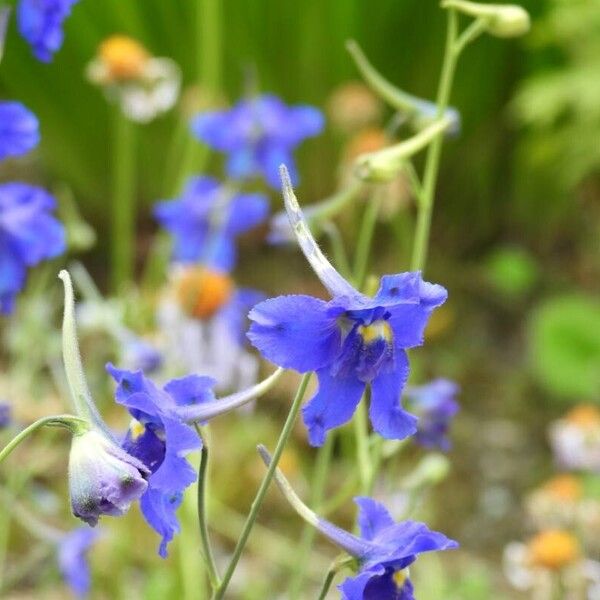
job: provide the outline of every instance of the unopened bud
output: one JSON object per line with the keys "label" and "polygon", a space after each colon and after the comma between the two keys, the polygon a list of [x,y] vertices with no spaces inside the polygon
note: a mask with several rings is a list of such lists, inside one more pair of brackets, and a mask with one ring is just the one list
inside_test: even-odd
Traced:
{"label": "unopened bud", "polygon": [[442,8],[451,8],[473,17],[482,19],[486,24],[486,31],[493,36],[505,38],[522,36],[530,30],[530,19],[529,15],[525,9],[517,5],[503,4],[482,4],[465,0],[445,0],[442,4]]}

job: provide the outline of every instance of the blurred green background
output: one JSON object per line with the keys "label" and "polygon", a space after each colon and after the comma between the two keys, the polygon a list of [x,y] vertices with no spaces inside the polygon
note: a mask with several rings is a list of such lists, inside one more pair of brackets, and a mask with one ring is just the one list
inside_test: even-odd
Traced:
{"label": "blurred green background", "polygon": [[[504,543],[523,534],[519,503],[522,493],[552,472],[544,437],[548,422],[572,403],[600,401],[600,77],[600,0],[524,0],[533,20],[532,34],[514,41],[483,37],[467,50],[459,65],[451,102],[462,115],[462,133],[445,143],[434,218],[428,278],[448,286],[451,297],[432,344],[414,357],[416,377],[449,376],[461,382],[463,412],[457,424],[455,449],[450,456],[454,471],[430,509],[434,525],[460,540],[472,562],[458,570],[465,575],[463,588],[434,587],[421,598],[461,598],[493,598],[498,568],[483,576],[473,562],[475,556],[497,562]],[[137,193],[140,263],[146,255],[149,237],[155,230],[149,212],[153,201],[175,195],[183,177],[202,163],[198,145],[180,133],[182,125],[203,94],[235,102],[252,78],[261,90],[280,94],[287,103],[307,102],[324,109],[334,88],[358,76],[343,43],[354,37],[384,76],[411,93],[428,98],[435,96],[444,41],[444,14],[434,0],[304,0],[298,3],[262,0],[80,0],[66,24],[64,46],[50,66],[37,63],[11,24],[0,75],[1,96],[21,100],[41,118],[42,144],[30,160],[19,163],[20,175],[53,188],[66,183],[84,217],[98,232],[98,244],[82,257],[99,281],[104,281],[111,171],[111,114],[114,109],[83,74],[103,38],[119,32],[139,39],[154,55],[172,57],[183,70],[184,96],[179,108],[147,125],[138,126]],[[345,140],[329,127],[323,135],[304,144],[299,154],[299,197],[307,204],[326,197],[337,187],[337,164]],[[176,597],[197,598],[187,567],[195,569],[194,531],[188,531],[179,547],[181,580],[157,559],[151,586],[140,583],[140,571],[119,576],[125,581],[136,580],[135,595],[127,595],[126,584],[98,582],[107,597]],[[306,276],[301,259],[262,248],[241,261],[240,278],[270,292],[280,291],[281,276],[289,273],[291,259]],[[394,226],[380,224],[376,241],[376,270],[404,270],[412,207]],[[263,599],[269,575],[263,572],[246,597]],[[304,280],[295,275],[284,282],[286,290],[298,289]],[[244,438],[237,448],[240,458],[257,440]],[[104,556],[97,560],[118,569],[118,559]],[[242,435],[243,422],[236,422],[228,436]],[[250,499],[248,490],[240,490],[241,503]],[[193,505],[186,521],[193,530]],[[208,169],[219,172],[212,160]]]}

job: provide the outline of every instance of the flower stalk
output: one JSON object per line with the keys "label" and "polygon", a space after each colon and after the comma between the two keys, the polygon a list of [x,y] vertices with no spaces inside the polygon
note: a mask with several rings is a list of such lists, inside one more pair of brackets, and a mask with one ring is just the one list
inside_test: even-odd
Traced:
{"label": "flower stalk", "polygon": [[242,553],[270,484],[275,474],[278,463],[291,433],[300,409],[312,373],[306,373],[302,378],[274,451],[272,460],[254,499],[243,529],[221,583],[212,596],[212,600],[221,600],[224,596]]}

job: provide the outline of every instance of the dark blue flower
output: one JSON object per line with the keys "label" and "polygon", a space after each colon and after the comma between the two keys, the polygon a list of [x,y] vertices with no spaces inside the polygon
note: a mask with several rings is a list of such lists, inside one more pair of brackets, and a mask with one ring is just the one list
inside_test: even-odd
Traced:
{"label": "dark blue flower", "polygon": [[[436,551],[457,548],[458,544],[441,533],[430,530],[425,524],[412,521],[396,522],[382,504],[368,497],[356,497],[355,501],[359,507],[358,521],[360,532],[360,539],[354,536],[356,548],[350,553],[359,560],[359,570],[356,576],[345,580],[339,587],[344,600],[413,600],[413,587],[404,570],[416,560],[418,554],[431,551]],[[321,531],[344,548],[348,533],[323,520]],[[363,543],[363,548],[359,550],[359,543]]]}
{"label": "dark blue flower", "polygon": [[[412,521],[395,522],[384,505],[368,497],[356,497],[355,501],[359,508],[358,521],[360,536],[349,533],[317,515],[300,500],[281,472],[278,468],[275,473],[275,480],[282,493],[300,516],[317,529],[332,542],[358,561],[358,570],[356,576],[347,578],[339,587],[344,600],[413,600],[413,588],[405,569],[416,560],[420,553],[457,548],[458,544],[441,533],[430,530],[425,524]],[[263,446],[259,446],[258,450],[267,467],[271,462],[272,458]]]}
{"label": "dark blue flower", "polygon": [[37,264],[41,261],[55,257],[65,251],[65,234],[63,226],[51,214],[56,205],[54,198],[43,189],[21,183],[14,182],[0,185],[0,313],[8,313],[12,310],[15,297],[24,285],[27,268]]}
{"label": "dark blue flower", "polygon": [[162,537],[158,553],[164,558],[167,554],[167,545],[180,528],[175,513],[181,502],[183,491],[196,480],[196,473],[184,456],[201,447],[201,440],[194,429],[183,422],[177,411],[177,407],[196,405],[214,400],[212,389],[215,380],[194,375],[170,381],[162,390],[158,388],[139,371],[135,372],[120,370],[109,364],[106,368],[117,383],[116,400],[128,409],[134,420],[122,445],[126,452],[143,462],[151,472],[148,482],[148,489],[141,499],[141,506],[145,519]]}
{"label": "dark blue flower", "polygon": [[64,20],[70,15],[71,8],[79,0],[20,0],[17,9],[17,18],[19,30],[21,34],[31,46],[33,53],[40,61],[47,62],[51,61],[54,53],[62,46],[64,36],[62,28]]}
{"label": "dark blue flower", "polygon": [[243,100],[229,110],[201,113],[192,121],[192,131],[199,139],[215,149],[228,154],[227,173],[232,179],[244,179],[261,174],[272,188],[279,188],[278,167],[283,163],[289,166],[294,178],[295,174],[293,151],[304,139],[318,135],[323,128],[324,120],[320,111],[310,106],[287,106],[278,97],[271,95],[265,95],[254,98]]}
{"label": "dark blue flower", "polygon": [[249,288],[237,288],[232,295],[230,301],[217,313],[217,317],[227,323],[232,339],[236,341],[241,347],[248,345],[248,340],[246,336],[249,325],[248,312],[256,305],[266,299],[266,295],[262,292]]}
{"label": "dark blue flower", "polygon": [[36,147],[40,139],[38,119],[34,114],[19,102],[0,102],[0,160],[4,160],[8,157],[16,157],[24,154]]}
{"label": "dark blue flower", "polygon": [[63,578],[77,597],[83,598],[88,594],[90,587],[90,570],[87,561],[87,553],[91,547],[99,537],[100,533],[96,530],[85,527],[81,527],[73,530],[64,536],[60,541],[58,545],[58,564]]}
{"label": "dark blue flower", "polygon": [[438,448],[445,451],[450,449],[450,442],[447,436],[450,424],[453,418],[459,410],[459,406],[455,399],[456,394],[460,391],[456,383],[446,379],[437,379],[422,386],[407,388],[406,395],[410,402],[410,408],[419,418],[415,441],[426,448]]}
{"label": "dark blue flower", "polygon": [[268,214],[269,209],[267,197],[259,194],[235,194],[211,177],[198,176],[190,179],[179,199],[158,203],[155,208],[156,219],[174,236],[174,259],[179,262],[190,263],[202,262],[208,266],[219,270],[228,271],[233,268],[236,258],[235,238],[264,221]]}
{"label": "dark blue flower", "polygon": [[284,178],[284,195],[293,230],[307,259],[333,297],[329,302],[305,295],[282,296],[257,304],[249,314],[252,324],[247,336],[266,358],[280,366],[303,372],[316,371],[320,388],[303,410],[304,421],[308,428],[310,444],[319,446],[324,443],[327,430],[340,426],[351,418],[368,383],[371,388],[370,419],[375,430],[385,438],[402,439],[416,432],[417,418],[404,411],[400,403],[400,395],[410,372],[406,349],[423,344],[425,328],[431,312],[445,301],[447,293],[443,287],[423,281],[419,271],[382,277],[379,290],[373,298],[365,296],[352,287],[332,266],[320,250],[309,230],[295,198],[289,179]]}

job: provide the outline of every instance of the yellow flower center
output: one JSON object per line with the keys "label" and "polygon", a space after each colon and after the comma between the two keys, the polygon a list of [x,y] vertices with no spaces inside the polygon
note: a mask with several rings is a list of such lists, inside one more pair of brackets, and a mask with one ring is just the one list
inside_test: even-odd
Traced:
{"label": "yellow flower center", "polygon": [[144,424],[140,422],[135,419],[132,419],[129,429],[131,437],[134,440],[138,439],[142,435],[144,434],[146,428]]}
{"label": "yellow flower center", "polygon": [[109,79],[115,81],[121,81],[140,77],[150,56],[146,49],[138,41],[123,35],[115,35],[108,38],[101,43],[99,49],[99,57],[107,70]]}
{"label": "yellow flower center", "polygon": [[369,325],[363,325],[358,328],[358,333],[366,344],[370,344],[382,339],[390,344],[392,342],[393,336],[391,328],[388,322],[384,320],[378,320]]}
{"label": "yellow flower center", "polygon": [[528,546],[529,557],[530,563],[534,566],[541,567],[552,570],[559,570],[572,563],[580,556],[580,547],[578,541],[573,534],[562,530],[548,530],[541,532],[529,541]]}
{"label": "yellow flower center", "polygon": [[582,488],[581,483],[574,475],[565,474],[554,477],[544,484],[543,489],[558,500],[568,501],[573,502],[582,497]]}
{"label": "yellow flower center", "polygon": [[568,422],[578,426],[582,429],[594,429],[600,426],[600,411],[596,406],[590,405],[584,405],[582,404],[571,410],[565,417]]}
{"label": "yellow flower center", "polygon": [[204,267],[190,267],[185,270],[179,278],[176,284],[176,296],[185,313],[199,319],[205,319],[214,315],[230,298],[234,290],[233,280],[226,274],[213,271]]}
{"label": "yellow flower center", "polygon": [[396,571],[393,575],[393,579],[395,584],[399,590],[403,587],[408,577],[408,569],[404,569],[402,570]]}

